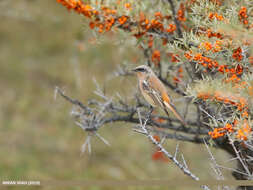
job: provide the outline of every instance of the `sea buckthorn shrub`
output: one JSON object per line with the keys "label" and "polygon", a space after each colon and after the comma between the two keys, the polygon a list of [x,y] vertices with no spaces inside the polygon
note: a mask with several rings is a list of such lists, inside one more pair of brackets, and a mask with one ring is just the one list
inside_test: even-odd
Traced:
{"label": "sea buckthorn shrub", "polygon": [[[145,55],[142,64],[146,63],[155,70],[166,70],[167,74],[165,78],[169,83],[173,85],[175,91],[179,91],[186,97],[191,98],[194,104],[200,105],[200,117],[201,123],[209,129],[208,135],[214,143],[222,141],[224,144],[235,143],[239,147],[247,149],[246,144],[253,141],[252,137],[253,87],[253,52],[252,48],[253,36],[253,2],[250,0],[230,1],[232,0],[216,0],[146,1],[122,0],[57,0],[57,2],[67,8],[67,9],[83,16],[89,23],[87,27],[99,34],[103,35],[110,31],[115,33],[122,31],[128,34],[130,39],[135,39],[136,43],[140,48],[140,58],[143,50]],[[168,161],[159,151],[154,153],[153,160],[159,160]],[[224,150],[226,147],[219,144]]]}

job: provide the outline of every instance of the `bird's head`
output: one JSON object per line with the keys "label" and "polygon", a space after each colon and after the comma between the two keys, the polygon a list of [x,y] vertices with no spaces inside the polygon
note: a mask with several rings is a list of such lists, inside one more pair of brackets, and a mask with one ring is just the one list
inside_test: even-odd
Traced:
{"label": "bird's head", "polygon": [[142,66],[139,66],[133,69],[132,71],[136,73],[139,78],[145,77],[146,76],[152,73],[152,72],[151,68],[145,65],[140,65]]}

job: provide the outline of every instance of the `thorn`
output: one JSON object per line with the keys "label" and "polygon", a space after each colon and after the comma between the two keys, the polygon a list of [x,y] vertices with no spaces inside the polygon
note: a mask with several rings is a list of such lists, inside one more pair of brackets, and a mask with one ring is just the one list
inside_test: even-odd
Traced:
{"label": "thorn", "polygon": [[91,147],[90,142],[91,136],[89,135],[88,134],[87,138],[81,148],[81,155],[86,151],[86,147],[88,147],[88,151],[90,155],[91,152]]}
{"label": "thorn", "polygon": [[54,100],[58,99],[57,98],[57,96],[59,89],[59,88],[60,87],[56,86],[54,92]]}
{"label": "thorn", "polygon": [[95,134],[98,138],[104,142],[104,144],[108,145],[106,146],[111,146],[109,142],[96,132],[95,133]]}

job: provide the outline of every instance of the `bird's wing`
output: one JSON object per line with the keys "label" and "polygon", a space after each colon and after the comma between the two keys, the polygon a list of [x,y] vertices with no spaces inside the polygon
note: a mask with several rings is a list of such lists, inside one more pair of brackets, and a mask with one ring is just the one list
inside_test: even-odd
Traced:
{"label": "bird's wing", "polygon": [[170,96],[169,96],[165,87],[159,79],[155,76],[152,77],[154,78],[150,78],[148,83],[152,91],[151,91],[153,95],[158,101],[160,105],[169,117],[169,114],[167,110],[168,109],[173,112],[174,115],[180,120],[183,125],[187,125],[186,124],[184,120],[176,109],[171,100]]}
{"label": "bird's wing", "polygon": [[162,101],[162,97],[159,92],[159,91],[156,90],[152,87],[150,82],[146,80],[145,79],[142,83],[143,90],[144,90],[146,94],[150,97],[157,106],[161,106],[163,105]]}

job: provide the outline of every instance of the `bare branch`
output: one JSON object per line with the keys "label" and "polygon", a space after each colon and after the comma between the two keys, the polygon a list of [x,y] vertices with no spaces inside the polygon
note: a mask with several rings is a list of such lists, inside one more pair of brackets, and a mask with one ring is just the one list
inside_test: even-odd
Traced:
{"label": "bare branch", "polygon": [[237,156],[237,158],[243,167],[246,173],[247,173],[247,177],[248,175],[252,180],[252,175],[249,170],[249,169],[244,161],[243,161],[241,156],[239,152],[235,146],[234,143],[233,139],[231,138],[229,134],[228,135],[229,141],[234,151]]}
{"label": "bare branch", "polygon": [[224,177],[220,169],[219,168],[215,158],[212,153],[210,149],[205,140],[204,139],[204,143],[210,157],[211,163],[211,165],[213,169],[217,175],[217,179],[220,180],[224,180]]}
{"label": "bare branch", "polygon": [[170,160],[182,170],[184,174],[188,175],[190,177],[194,180],[198,181],[199,179],[198,177],[193,174],[190,170],[180,163],[179,162],[177,159],[164,149],[162,145],[154,139],[154,137],[150,134],[146,128],[146,126],[148,119],[146,119],[143,123],[140,113],[138,109],[139,120],[140,122],[140,126],[143,131],[145,134],[149,139],[154,144],[158,147],[160,151],[164,153]]}
{"label": "bare branch", "polygon": [[[82,110],[87,112],[90,113],[91,113],[91,110],[87,107],[83,105],[80,101],[72,99],[64,94],[64,92],[58,87],[56,87],[55,90],[55,94],[59,93],[63,98],[74,105],[79,106]],[[56,98],[56,95],[55,96]]]}

